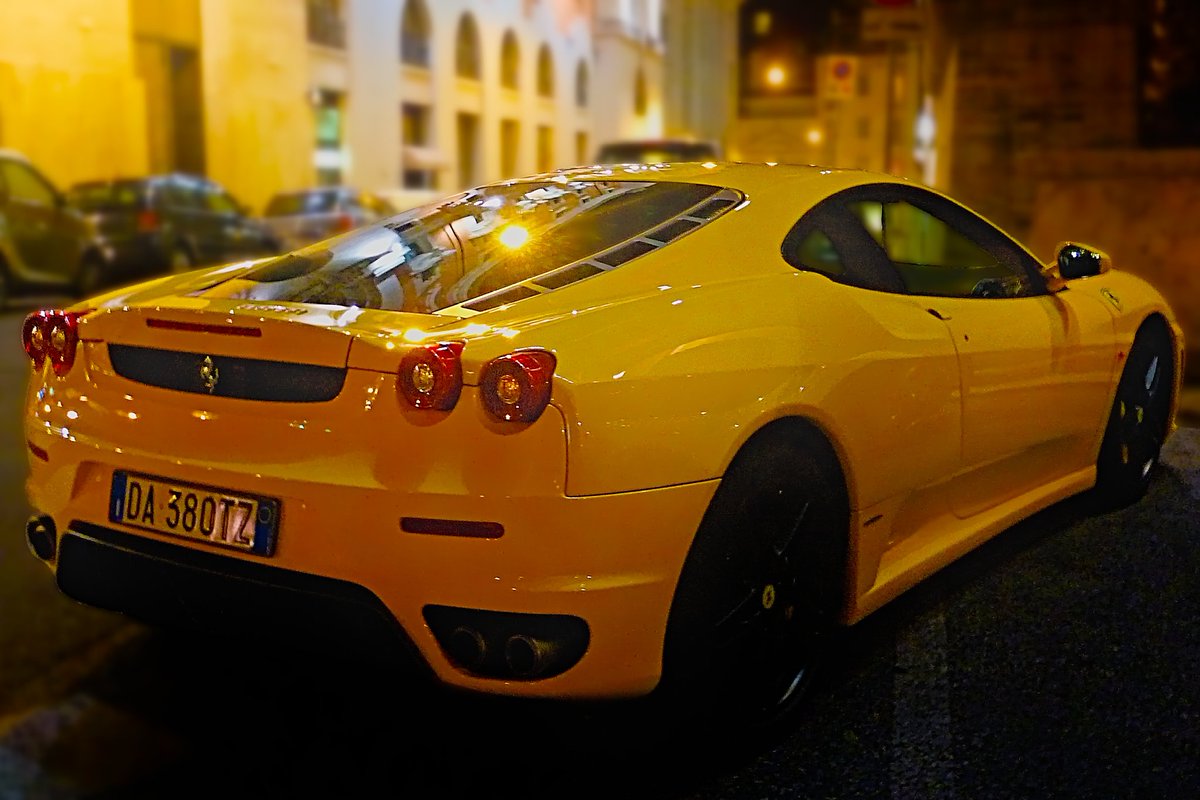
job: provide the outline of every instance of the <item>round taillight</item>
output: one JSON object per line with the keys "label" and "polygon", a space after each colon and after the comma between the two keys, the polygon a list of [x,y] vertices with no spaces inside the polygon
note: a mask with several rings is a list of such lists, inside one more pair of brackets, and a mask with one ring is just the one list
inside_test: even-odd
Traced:
{"label": "round taillight", "polygon": [[460,341],[428,345],[412,350],[401,360],[398,378],[398,388],[400,393],[409,404],[418,409],[449,410],[457,404],[462,388],[461,353],[464,345]]}
{"label": "round taillight", "polygon": [[65,375],[74,364],[79,339],[77,326],[79,319],[90,311],[68,312],[53,310],[42,310],[29,315],[23,324],[22,337],[24,349],[37,369],[48,360],[57,375]]}
{"label": "round taillight", "polygon": [[25,319],[22,330],[22,341],[25,352],[31,360],[35,368],[40,368],[46,359],[47,353],[47,338],[46,319],[48,312],[44,311],[40,311],[29,314]]}
{"label": "round taillight", "polygon": [[492,360],[483,368],[480,379],[480,390],[485,407],[490,414],[499,420],[528,423],[537,420],[549,404],[556,361],[554,354],[543,350],[525,350],[508,354]]}

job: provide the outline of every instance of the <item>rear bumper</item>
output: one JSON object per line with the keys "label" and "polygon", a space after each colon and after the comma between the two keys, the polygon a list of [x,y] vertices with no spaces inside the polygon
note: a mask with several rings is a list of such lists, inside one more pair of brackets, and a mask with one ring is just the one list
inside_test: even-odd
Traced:
{"label": "rear bumper", "polygon": [[[151,619],[193,622],[212,629],[260,636],[267,632],[322,645],[331,631],[338,647],[363,647],[423,663],[441,683],[471,690],[531,697],[603,698],[644,695],[658,684],[667,619],[679,572],[718,481],[592,497],[503,493],[475,483],[464,486],[461,494],[399,492],[359,485],[309,482],[178,463],[164,457],[152,462],[142,454],[98,453],[92,445],[26,427],[26,436],[50,458],[33,460],[27,490],[32,506],[52,516],[60,533],[57,559],[49,562],[64,593],[82,601]],[[107,516],[113,469],[128,469],[281,499],[282,518],[275,555],[261,557],[111,523]],[[568,615],[585,621],[590,635],[583,657],[559,675],[531,680],[487,679],[455,665],[429,627],[425,616],[431,605],[531,615]],[[497,521],[505,527],[501,538],[473,538],[404,532],[399,525],[400,516]]]}
{"label": "rear bumper", "polygon": [[352,583],[224,557],[103,527],[75,521],[60,538],[56,576],[59,589],[72,598],[94,606],[121,611],[148,622],[195,626],[203,630],[258,638],[267,637],[303,648],[318,647],[354,658],[367,658],[412,669],[414,675],[432,677],[414,645],[379,598],[363,587]]}

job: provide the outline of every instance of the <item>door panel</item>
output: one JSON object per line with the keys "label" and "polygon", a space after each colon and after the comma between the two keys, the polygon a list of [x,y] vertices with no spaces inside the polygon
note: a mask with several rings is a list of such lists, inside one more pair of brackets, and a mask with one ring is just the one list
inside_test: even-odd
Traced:
{"label": "door panel", "polygon": [[0,174],[7,191],[6,216],[14,248],[20,261],[14,268],[27,279],[51,277],[61,270],[54,269],[61,250],[60,235],[56,230],[59,212],[57,197],[53,189],[24,163],[0,158]]}
{"label": "door panel", "polygon": [[963,474],[954,485],[952,504],[958,516],[970,516],[1031,489],[1040,484],[1086,467],[1093,458],[1098,422],[1104,419],[1114,361],[1112,316],[1096,299],[1068,292],[1054,295],[996,300],[937,298],[931,302],[947,319],[959,357],[963,394]]}

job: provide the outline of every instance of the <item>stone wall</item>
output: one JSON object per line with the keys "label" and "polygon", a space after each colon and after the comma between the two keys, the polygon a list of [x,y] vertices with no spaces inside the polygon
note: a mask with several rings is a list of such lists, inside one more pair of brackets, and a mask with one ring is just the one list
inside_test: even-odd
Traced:
{"label": "stone wall", "polygon": [[1104,249],[1113,257],[1116,267],[1143,276],[1164,294],[1181,320],[1190,353],[1189,370],[1194,377],[1200,369],[1200,223],[1200,151],[1085,151],[1046,156],[1036,180],[1036,197],[1029,243],[1037,256],[1049,259],[1057,242],[1067,239],[1079,240]]}

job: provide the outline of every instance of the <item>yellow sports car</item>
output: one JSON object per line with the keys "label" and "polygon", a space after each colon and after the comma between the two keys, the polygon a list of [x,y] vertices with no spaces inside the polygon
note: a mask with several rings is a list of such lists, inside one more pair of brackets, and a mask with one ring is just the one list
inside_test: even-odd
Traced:
{"label": "yellow sports car", "polygon": [[1061,499],[1098,485],[1106,498],[1132,502],[1144,492],[1174,418],[1182,355],[1180,331],[1163,297],[1088,246],[1067,243],[1048,266],[979,215],[931,190],[880,174],[804,167],[704,163],[575,169],[482,187],[283,256],[164,278],[27,318],[23,341],[33,365],[25,423],[31,465],[29,543],[70,597],[148,618],[186,620],[219,630],[282,631],[404,655],[450,686],[512,695],[583,698],[703,695],[758,720],[777,718],[802,696],[829,625],[853,623],[997,532]]}

